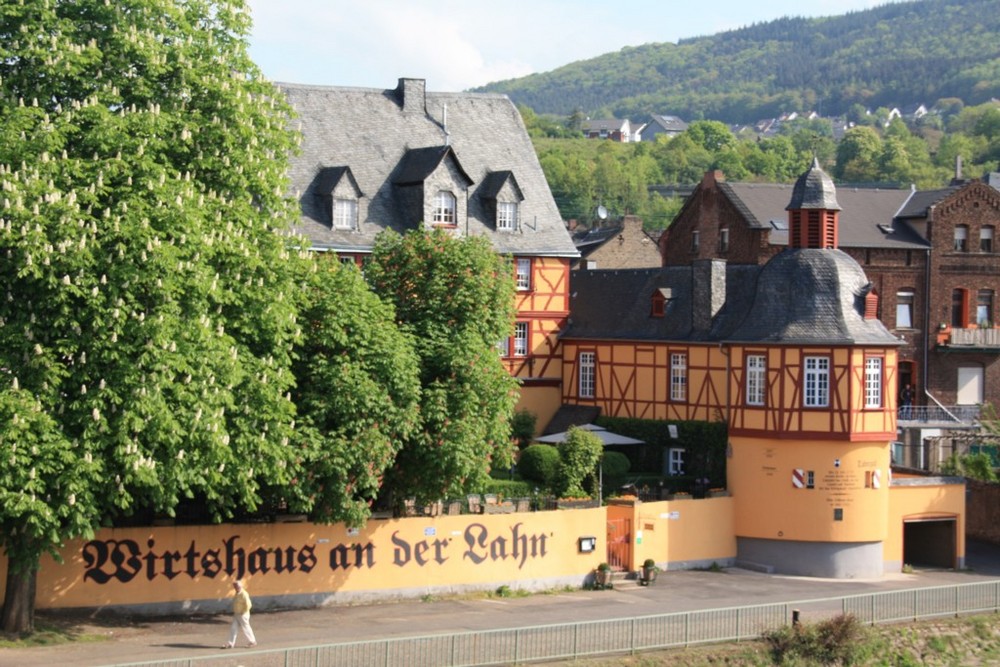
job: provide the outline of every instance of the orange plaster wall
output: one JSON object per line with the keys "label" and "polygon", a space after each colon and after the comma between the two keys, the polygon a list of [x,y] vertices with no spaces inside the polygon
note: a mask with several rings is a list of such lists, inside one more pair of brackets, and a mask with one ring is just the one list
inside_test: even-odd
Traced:
{"label": "orange plaster wall", "polygon": [[[843,542],[883,541],[886,537],[890,457],[888,443],[856,443],[818,440],[782,441],[735,437],[731,439],[733,456],[727,462],[729,488],[736,502],[735,531],[738,536],[771,539]],[[814,471],[815,488],[794,488],[792,481],[795,468]],[[866,471],[880,470],[880,489],[866,488]],[[843,521],[833,521],[834,508],[844,509]]]}
{"label": "orange plaster wall", "polygon": [[533,386],[528,385],[520,387],[520,396],[515,409],[519,410],[526,409],[536,416],[535,436],[540,435],[542,431],[551,420],[562,403],[562,390],[560,386]]}
{"label": "orange plaster wall", "polygon": [[965,558],[965,493],[966,489],[964,484],[943,484],[930,486],[891,486],[889,496],[888,520],[889,528],[883,547],[884,560],[888,562],[902,563],[903,559],[903,521],[910,519],[957,518],[957,534],[956,555],[960,560]]}
{"label": "orange plaster wall", "polygon": [[608,506],[608,518],[631,518],[633,529],[633,570],[638,569],[647,558],[652,558],[661,568],[678,569],[715,561],[724,564],[735,559],[737,550],[734,528],[734,500],[730,497],[695,499],[635,503],[634,507]]}
{"label": "orange plaster wall", "polygon": [[[564,578],[585,578],[606,553],[605,508],[492,515],[468,515],[369,521],[366,528],[353,532],[339,524],[330,526],[302,523],[133,528],[100,531],[93,541],[73,541],[62,550],[63,564],[44,557],[38,579],[36,604],[39,609],[142,604],[226,598],[232,579],[242,575],[255,596],[447,590],[465,587],[511,585]],[[578,537],[597,537],[595,553],[578,554]],[[245,569],[225,572],[227,561]],[[118,567],[113,562],[115,553],[121,556]]]}

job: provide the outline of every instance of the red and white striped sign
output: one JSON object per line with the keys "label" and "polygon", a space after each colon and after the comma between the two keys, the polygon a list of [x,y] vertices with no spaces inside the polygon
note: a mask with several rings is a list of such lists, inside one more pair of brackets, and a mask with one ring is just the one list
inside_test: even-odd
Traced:
{"label": "red and white striped sign", "polygon": [[805,487],[805,474],[803,469],[793,469],[792,482],[793,486],[800,489]]}

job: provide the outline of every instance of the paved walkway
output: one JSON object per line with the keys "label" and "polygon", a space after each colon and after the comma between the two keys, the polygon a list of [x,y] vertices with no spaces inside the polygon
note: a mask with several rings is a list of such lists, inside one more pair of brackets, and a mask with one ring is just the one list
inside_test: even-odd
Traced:
{"label": "paved walkway", "polygon": [[[769,575],[733,568],[721,572],[683,571],[661,573],[655,584],[648,587],[624,586],[611,590],[537,594],[521,598],[416,600],[253,614],[252,623],[262,650],[385,638],[534,626],[776,602],[789,602],[847,595],[1000,579],[1000,547],[970,542],[967,547],[968,572],[931,571],[889,575],[879,580],[839,580]],[[136,662],[221,655],[234,658],[246,648],[223,653],[220,649],[227,636],[230,617],[221,615],[149,620],[81,619],[77,627],[81,632],[107,634],[107,641],[25,649],[0,649],[0,665],[13,667],[60,666],[102,666]]]}

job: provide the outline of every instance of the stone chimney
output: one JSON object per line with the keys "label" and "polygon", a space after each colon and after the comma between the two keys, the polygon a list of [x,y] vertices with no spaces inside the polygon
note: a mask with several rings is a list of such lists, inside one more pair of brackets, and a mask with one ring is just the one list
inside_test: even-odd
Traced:
{"label": "stone chimney", "polygon": [[721,310],[726,300],[726,261],[722,259],[711,258],[694,260],[692,264],[692,329],[695,334],[707,335],[711,328],[713,318]]}
{"label": "stone chimney", "polygon": [[395,92],[401,104],[402,109],[404,113],[415,113],[426,114],[426,103],[425,88],[426,84],[425,79],[400,78]]}

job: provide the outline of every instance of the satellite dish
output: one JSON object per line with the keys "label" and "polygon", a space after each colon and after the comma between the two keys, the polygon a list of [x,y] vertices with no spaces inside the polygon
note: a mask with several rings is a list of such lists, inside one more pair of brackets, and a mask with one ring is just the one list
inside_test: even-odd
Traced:
{"label": "satellite dish", "polygon": [[599,205],[596,212],[599,219],[603,220],[607,219],[608,215],[607,209],[603,205]]}

